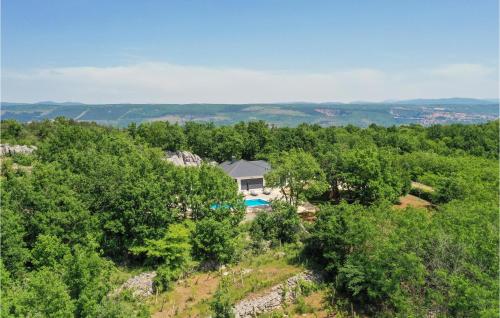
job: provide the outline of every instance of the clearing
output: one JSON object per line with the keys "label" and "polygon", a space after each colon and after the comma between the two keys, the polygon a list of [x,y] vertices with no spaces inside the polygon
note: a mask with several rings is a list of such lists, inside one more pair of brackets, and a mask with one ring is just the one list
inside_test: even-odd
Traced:
{"label": "clearing", "polygon": [[410,194],[407,195],[400,198],[400,204],[393,205],[395,206],[393,207],[400,209],[404,209],[410,206],[417,208],[429,208],[433,205],[428,201],[424,200],[420,198]]}

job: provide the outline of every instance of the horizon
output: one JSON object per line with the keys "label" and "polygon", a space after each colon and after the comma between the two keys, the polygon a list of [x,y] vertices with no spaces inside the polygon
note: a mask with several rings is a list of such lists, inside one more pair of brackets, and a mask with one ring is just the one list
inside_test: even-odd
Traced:
{"label": "horizon", "polygon": [[105,103],[85,103],[77,101],[66,100],[60,101],[51,100],[30,102],[4,101],[0,101],[0,103],[11,104],[30,104],[34,105],[52,104],[62,106],[84,105],[93,106],[100,106],[125,105],[191,105],[247,105],[258,104],[269,105],[292,104],[341,104],[345,105],[354,104],[383,104],[414,103],[414,102],[423,103],[428,102],[458,100],[462,103],[466,101],[483,103],[487,102],[496,103],[500,102],[500,98],[482,98],[460,97],[447,97],[443,98],[435,98],[429,99],[425,98],[405,99],[397,99],[377,101],[349,101],[345,102],[335,101],[324,101],[318,102],[300,101],[276,102],[254,103],[200,103],[196,102],[176,103],[163,102],[157,103],[131,103],[127,102]]}
{"label": "horizon", "polygon": [[276,0],[245,3],[225,1],[208,3],[202,1],[182,2],[149,1],[145,3],[122,1],[118,3],[96,1],[53,1],[49,4],[29,0],[13,1],[2,1],[2,101],[29,103],[44,101],[73,101],[88,104],[242,104],[265,103],[323,103],[384,102],[391,100],[450,98],[456,96],[479,99],[498,99],[498,2],[493,0],[472,3],[468,1],[392,1],[348,3],[338,1],[290,2]]}

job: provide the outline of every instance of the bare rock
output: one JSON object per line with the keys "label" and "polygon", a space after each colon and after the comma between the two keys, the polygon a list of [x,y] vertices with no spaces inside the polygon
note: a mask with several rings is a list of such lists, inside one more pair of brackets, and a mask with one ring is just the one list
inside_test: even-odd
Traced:
{"label": "bare rock", "polygon": [[179,166],[200,166],[203,162],[203,160],[197,155],[187,151],[177,151],[173,152],[167,151],[166,154],[166,160],[172,162],[174,165]]}
{"label": "bare rock", "polygon": [[17,154],[32,154],[38,148],[35,146],[18,145],[0,144],[0,156],[10,155]]}
{"label": "bare rock", "polygon": [[118,294],[124,290],[128,289],[132,291],[133,296],[142,298],[147,297],[152,295],[154,291],[153,288],[153,281],[157,274],[153,271],[154,272],[148,272],[142,273],[129,279],[118,288],[113,294]]}

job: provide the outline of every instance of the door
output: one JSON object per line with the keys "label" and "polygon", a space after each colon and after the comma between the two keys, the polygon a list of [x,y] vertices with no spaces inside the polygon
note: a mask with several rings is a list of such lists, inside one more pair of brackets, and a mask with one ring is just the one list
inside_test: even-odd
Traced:
{"label": "door", "polygon": [[241,190],[247,190],[258,189],[262,189],[263,187],[263,178],[257,178],[255,179],[242,179],[241,182]]}

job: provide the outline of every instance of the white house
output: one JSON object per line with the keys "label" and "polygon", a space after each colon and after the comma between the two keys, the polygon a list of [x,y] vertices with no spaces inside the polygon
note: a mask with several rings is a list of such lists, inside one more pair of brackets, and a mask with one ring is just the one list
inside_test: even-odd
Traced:
{"label": "white house", "polygon": [[236,161],[225,161],[219,165],[223,170],[237,182],[240,191],[257,190],[263,190],[265,185],[264,175],[271,169],[270,165],[266,161],[260,160],[254,161],[238,160]]}

